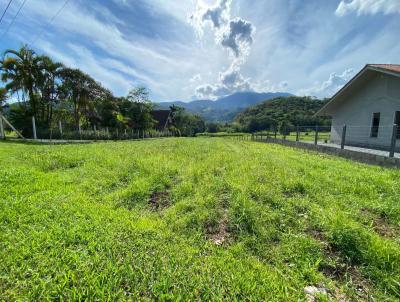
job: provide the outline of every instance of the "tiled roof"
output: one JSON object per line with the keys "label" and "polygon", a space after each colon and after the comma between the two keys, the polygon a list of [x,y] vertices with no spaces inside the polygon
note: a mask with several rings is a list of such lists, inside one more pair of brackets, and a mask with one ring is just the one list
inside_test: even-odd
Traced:
{"label": "tiled roof", "polygon": [[396,64],[369,64],[368,66],[376,68],[382,69],[393,72],[400,73],[400,65]]}

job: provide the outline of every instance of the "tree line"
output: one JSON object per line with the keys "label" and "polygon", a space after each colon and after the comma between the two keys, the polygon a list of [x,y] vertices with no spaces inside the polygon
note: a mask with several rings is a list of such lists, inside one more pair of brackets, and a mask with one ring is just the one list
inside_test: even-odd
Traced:
{"label": "tree line", "polygon": [[[139,131],[144,131],[155,128],[156,123],[151,114],[153,107],[148,90],[144,87],[133,88],[126,97],[117,97],[109,90],[90,76],[79,69],[71,68],[53,60],[45,55],[40,55],[26,45],[17,50],[10,49],[5,51],[0,62],[0,75],[5,87],[0,87],[0,110],[4,109],[7,100],[13,95],[13,100],[8,107],[7,114],[14,126],[28,136],[32,132],[31,121],[33,116],[38,128],[49,129],[56,127],[57,122],[62,120],[64,124],[76,130],[95,126],[99,128],[106,127],[121,129],[133,129]],[[200,117],[189,114],[183,108],[173,107],[171,111],[172,120],[168,130],[178,135],[193,135],[197,132],[204,132],[204,122]]]}

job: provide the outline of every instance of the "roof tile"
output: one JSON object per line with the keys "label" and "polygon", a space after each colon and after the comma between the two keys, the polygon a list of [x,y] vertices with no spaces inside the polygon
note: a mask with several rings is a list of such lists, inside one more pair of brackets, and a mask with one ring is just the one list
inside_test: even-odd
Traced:
{"label": "roof tile", "polygon": [[371,64],[367,65],[369,66],[381,69],[387,70],[393,72],[400,73],[400,65],[396,64]]}

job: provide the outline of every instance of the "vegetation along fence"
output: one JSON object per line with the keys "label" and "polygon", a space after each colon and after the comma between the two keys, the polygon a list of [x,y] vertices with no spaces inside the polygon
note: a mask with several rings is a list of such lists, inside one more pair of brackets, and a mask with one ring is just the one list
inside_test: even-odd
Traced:
{"label": "vegetation along fence", "polygon": [[300,126],[293,129],[271,129],[264,131],[238,137],[237,139],[244,140],[263,141],[272,138],[287,141],[302,142],[317,145],[324,145],[344,149],[347,147],[353,147],[363,149],[371,149],[385,151],[389,157],[394,157],[397,152],[400,152],[400,128],[396,125],[362,126],[363,125],[335,125],[331,126]]}
{"label": "vegetation along fence", "polygon": [[36,123],[35,118],[32,117],[30,129],[25,129],[23,136],[3,115],[0,115],[0,139],[14,139],[19,138],[37,140],[116,140],[139,139],[159,137],[167,137],[175,135],[171,132],[167,131],[160,131],[153,129],[148,130],[138,129],[126,129],[107,127],[102,128],[95,125],[79,126],[78,128],[71,124],[60,120],[52,127],[44,127]]}

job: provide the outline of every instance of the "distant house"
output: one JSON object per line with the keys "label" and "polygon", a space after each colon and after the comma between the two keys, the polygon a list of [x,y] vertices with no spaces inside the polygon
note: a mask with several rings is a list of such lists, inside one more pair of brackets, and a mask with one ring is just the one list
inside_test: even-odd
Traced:
{"label": "distant house", "polygon": [[171,122],[171,110],[154,110],[152,111],[151,112],[152,117],[156,122],[156,124],[154,128],[159,131],[166,131]]}
{"label": "distant house", "polygon": [[399,129],[397,133],[397,149],[400,149],[400,70],[400,65],[382,64],[372,64],[366,66],[338,92],[331,99],[317,114],[321,116],[332,116],[331,142],[340,144],[341,140],[343,125],[347,125],[346,138],[346,144],[363,147],[382,149],[388,149],[391,143],[394,123],[399,125]]}

